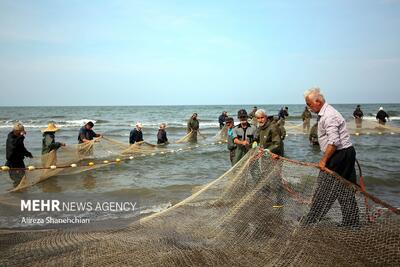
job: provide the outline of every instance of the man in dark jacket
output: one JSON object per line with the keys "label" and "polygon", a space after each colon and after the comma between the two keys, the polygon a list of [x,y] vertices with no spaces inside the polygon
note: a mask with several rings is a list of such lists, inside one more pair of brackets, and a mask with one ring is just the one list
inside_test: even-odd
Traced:
{"label": "man in dark jacket", "polygon": [[385,125],[387,120],[386,119],[390,120],[389,119],[389,115],[383,110],[383,107],[380,107],[378,112],[376,116],[377,121],[378,119],[379,124]]}
{"label": "man in dark jacket", "polygon": [[219,124],[221,130],[225,125],[225,120],[228,116],[227,117],[227,112],[225,111],[223,111],[221,115],[220,114],[218,121],[219,119]]}
{"label": "man in dark jacket", "polygon": [[90,121],[84,125],[80,130],[79,132],[78,139],[79,144],[85,143],[89,142],[95,138],[93,137],[101,137],[101,135],[100,134],[96,134],[92,129],[94,127],[94,123],[91,121]]}
{"label": "man in dark jacket", "polygon": [[168,142],[167,134],[165,128],[166,128],[166,124],[165,123],[161,123],[159,127],[159,129],[157,135],[157,144],[167,144]]}
{"label": "man in dark jacket", "polygon": [[[20,123],[16,123],[13,128],[13,131],[9,133],[7,138],[6,145],[6,160],[7,160],[5,165],[12,169],[9,172],[10,177],[14,182],[14,186],[18,185],[25,174],[25,169],[24,158],[26,157],[33,158],[32,154],[25,148],[24,143],[25,136],[26,132],[25,133],[24,126]],[[19,170],[13,170],[13,168],[17,168]]]}
{"label": "man in dark jacket", "polygon": [[358,128],[362,128],[362,123],[363,113],[360,107],[360,105],[357,105],[357,106],[354,112],[353,111],[353,116],[355,119],[356,127]]}
{"label": "man in dark jacket", "polygon": [[284,108],[282,107],[278,114],[278,119],[287,119],[285,118],[289,116],[288,110],[288,107],[287,106]]}
{"label": "man in dark jacket", "polygon": [[187,133],[193,132],[192,133],[192,135],[189,141],[192,142],[197,142],[197,135],[199,128],[199,122],[197,118],[197,113],[193,113],[193,114],[187,124]]}
{"label": "man in dark jacket", "polygon": [[267,120],[267,116],[265,110],[260,109],[255,113],[258,123],[255,140],[262,148],[270,150],[271,152],[280,156],[283,156],[283,143],[281,131],[278,124],[273,122],[274,121]]}
{"label": "man in dark jacket", "polygon": [[143,141],[142,124],[139,122],[137,122],[134,129],[130,132],[129,142],[130,144],[134,144],[135,142],[139,142]]}

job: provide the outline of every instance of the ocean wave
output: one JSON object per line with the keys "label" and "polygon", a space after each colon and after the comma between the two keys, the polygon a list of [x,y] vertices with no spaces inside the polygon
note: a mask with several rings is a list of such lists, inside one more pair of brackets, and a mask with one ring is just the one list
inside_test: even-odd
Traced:
{"label": "ocean wave", "polygon": [[[87,122],[91,121],[94,123],[98,122],[96,120],[88,119],[79,119],[77,120],[45,120],[26,120],[22,121],[16,120],[8,120],[0,122],[0,128],[12,128],[13,126],[16,122],[20,122],[27,128],[46,128],[48,124],[48,122],[52,121],[53,122],[60,128],[76,127],[85,125]],[[103,122],[107,122],[105,121],[103,120]]]}

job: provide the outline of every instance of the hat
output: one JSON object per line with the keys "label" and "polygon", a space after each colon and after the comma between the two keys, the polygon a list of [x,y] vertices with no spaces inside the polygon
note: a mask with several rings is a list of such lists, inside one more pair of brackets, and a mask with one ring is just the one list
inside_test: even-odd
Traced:
{"label": "hat", "polygon": [[13,129],[15,131],[24,131],[24,125],[23,127],[22,123],[18,122],[14,124]]}
{"label": "hat", "polygon": [[225,120],[226,123],[230,122],[234,122],[234,119],[231,117],[226,117]]}
{"label": "hat", "polygon": [[141,128],[142,128],[142,124],[139,122],[137,122],[135,126]]}
{"label": "hat", "polygon": [[238,111],[238,113],[237,117],[239,118],[246,117],[247,119],[248,115],[245,109],[242,109]]}
{"label": "hat", "polygon": [[42,130],[42,133],[49,132],[55,132],[59,130],[54,123],[49,123],[47,127],[47,128]]}
{"label": "hat", "polygon": [[383,107],[380,107],[379,110],[383,110]]}

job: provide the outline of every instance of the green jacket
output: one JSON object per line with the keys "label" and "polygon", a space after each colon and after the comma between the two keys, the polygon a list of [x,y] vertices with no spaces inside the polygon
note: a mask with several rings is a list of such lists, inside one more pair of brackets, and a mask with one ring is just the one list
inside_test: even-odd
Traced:
{"label": "green jacket", "polygon": [[283,150],[282,131],[279,127],[278,124],[270,121],[268,121],[262,126],[257,128],[256,136],[256,140],[259,144],[259,146],[265,149],[268,149],[273,153],[283,156]]}
{"label": "green jacket", "polygon": [[52,151],[52,150],[56,150],[60,148],[61,147],[61,143],[57,142],[55,142],[55,134],[52,132],[45,132],[44,134],[43,132],[42,147],[42,154],[46,154]]}
{"label": "green jacket", "polygon": [[304,110],[304,112],[302,114],[302,119],[303,121],[307,119],[311,119],[312,117],[312,116],[311,112],[307,109],[308,110]]}
{"label": "green jacket", "polygon": [[314,144],[318,144],[318,123],[315,123],[312,127],[309,134],[309,141]]}
{"label": "green jacket", "polygon": [[193,131],[197,131],[199,128],[199,121],[196,119],[191,118],[188,122],[187,125],[187,132],[189,132],[193,130]]}

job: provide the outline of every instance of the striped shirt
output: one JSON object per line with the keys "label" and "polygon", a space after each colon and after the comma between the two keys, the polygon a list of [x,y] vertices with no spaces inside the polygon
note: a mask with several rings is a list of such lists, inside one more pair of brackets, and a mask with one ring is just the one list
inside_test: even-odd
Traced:
{"label": "striped shirt", "polygon": [[350,141],[350,135],[347,129],[345,120],[341,114],[329,104],[325,103],[322,107],[318,114],[318,139],[320,146],[322,152],[324,152],[329,144],[335,146],[337,150],[341,150],[352,146],[352,143]]}

